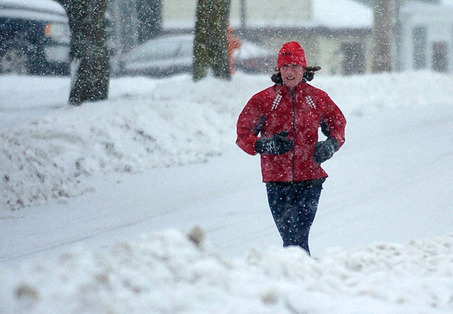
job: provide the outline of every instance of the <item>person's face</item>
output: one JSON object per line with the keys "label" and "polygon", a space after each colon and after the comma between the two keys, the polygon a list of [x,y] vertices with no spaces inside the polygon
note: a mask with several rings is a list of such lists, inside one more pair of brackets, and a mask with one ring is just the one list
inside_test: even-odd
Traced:
{"label": "person's face", "polygon": [[286,85],[288,88],[293,89],[303,80],[303,75],[305,71],[305,69],[301,66],[297,64],[286,64],[286,65],[281,66],[280,71],[284,85]]}

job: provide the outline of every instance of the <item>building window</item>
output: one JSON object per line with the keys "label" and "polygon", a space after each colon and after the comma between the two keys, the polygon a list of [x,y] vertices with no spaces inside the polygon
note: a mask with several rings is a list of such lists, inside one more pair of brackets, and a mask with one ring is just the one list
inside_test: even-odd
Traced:
{"label": "building window", "polygon": [[419,69],[426,68],[427,62],[426,51],[427,53],[427,34],[425,26],[418,26],[413,29],[412,33],[413,41],[413,60],[414,64],[413,64],[415,69]]}
{"label": "building window", "polygon": [[447,42],[434,42],[432,45],[432,69],[436,71],[443,72],[447,72],[448,68],[448,51]]}
{"label": "building window", "polygon": [[363,45],[359,43],[344,43],[341,45],[341,49],[343,57],[343,74],[346,75],[361,74],[365,73],[365,54]]}

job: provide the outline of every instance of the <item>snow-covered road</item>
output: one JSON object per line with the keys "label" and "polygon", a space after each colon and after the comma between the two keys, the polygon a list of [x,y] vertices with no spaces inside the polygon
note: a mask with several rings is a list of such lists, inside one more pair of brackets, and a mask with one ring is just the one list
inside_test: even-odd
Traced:
{"label": "snow-covered road", "polygon": [[[17,263],[16,259],[38,253],[59,251],[79,241],[97,247],[110,245],[114,241],[126,238],[133,239],[143,234],[168,228],[188,230],[197,224],[206,230],[209,239],[227,253],[244,254],[253,248],[281,244],[268,209],[264,185],[261,181],[258,157],[248,156],[231,143],[228,148],[223,156],[213,158],[205,163],[151,170],[135,175],[114,174],[89,180],[96,190],[64,202],[11,213],[2,220],[3,239],[0,261]],[[453,177],[453,144],[451,136],[453,107],[440,105],[434,110],[393,109],[367,117],[349,117],[346,146],[330,161],[324,164],[331,177],[325,183],[317,217],[311,235],[312,250],[315,255],[332,246],[355,247],[381,241],[405,242],[414,238],[427,238],[452,232],[453,218],[450,211],[453,186],[449,183]]]}

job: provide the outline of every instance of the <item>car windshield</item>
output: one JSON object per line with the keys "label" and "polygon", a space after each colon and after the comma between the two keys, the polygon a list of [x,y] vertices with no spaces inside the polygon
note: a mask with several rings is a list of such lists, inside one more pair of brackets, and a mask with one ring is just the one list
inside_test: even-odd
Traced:
{"label": "car windshield", "polygon": [[263,57],[270,56],[273,54],[272,53],[265,49],[252,43],[245,41],[243,41],[241,47],[237,50],[235,52],[235,57],[245,58],[258,57]]}
{"label": "car windshield", "polygon": [[191,56],[193,52],[193,43],[190,37],[168,37],[148,41],[133,49],[127,53],[127,59],[131,61],[150,60],[156,60],[171,59],[177,56]]}
{"label": "car windshield", "polygon": [[152,59],[156,59],[154,60],[169,58],[175,56],[178,51],[180,43],[168,40],[161,40],[163,41],[148,42],[136,48],[132,49],[128,55],[128,59],[136,61],[146,59],[144,60]]}

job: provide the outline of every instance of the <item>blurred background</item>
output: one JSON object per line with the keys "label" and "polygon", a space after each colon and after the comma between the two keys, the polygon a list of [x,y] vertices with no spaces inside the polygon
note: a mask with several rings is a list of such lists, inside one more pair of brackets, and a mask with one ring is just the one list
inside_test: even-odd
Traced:
{"label": "blurred background", "polygon": [[[235,70],[253,73],[271,72],[275,66],[275,55],[284,42],[292,40],[299,41],[305,49],[309,65],[319,65],[323,68],[319,75],[350,75],[390,71],[398,71],[428,69],[441,72],[453,73],[453,0],[336,0],[284,0],[274,1],[252,0],[231,0],[230,13],[230,26],[243,45],[234,52]],[[131,1],[107,0],[107,34],[110,59],[111,75],[135,75],[166,76],[191,71],[192,62],[193,38],[196,16],[197,0],[135,0]],[[67,75],[69,71],[69,52],[70,34],[65,12],[59,4],[51,0],[0,0],[0,73],[47,74]]]}

